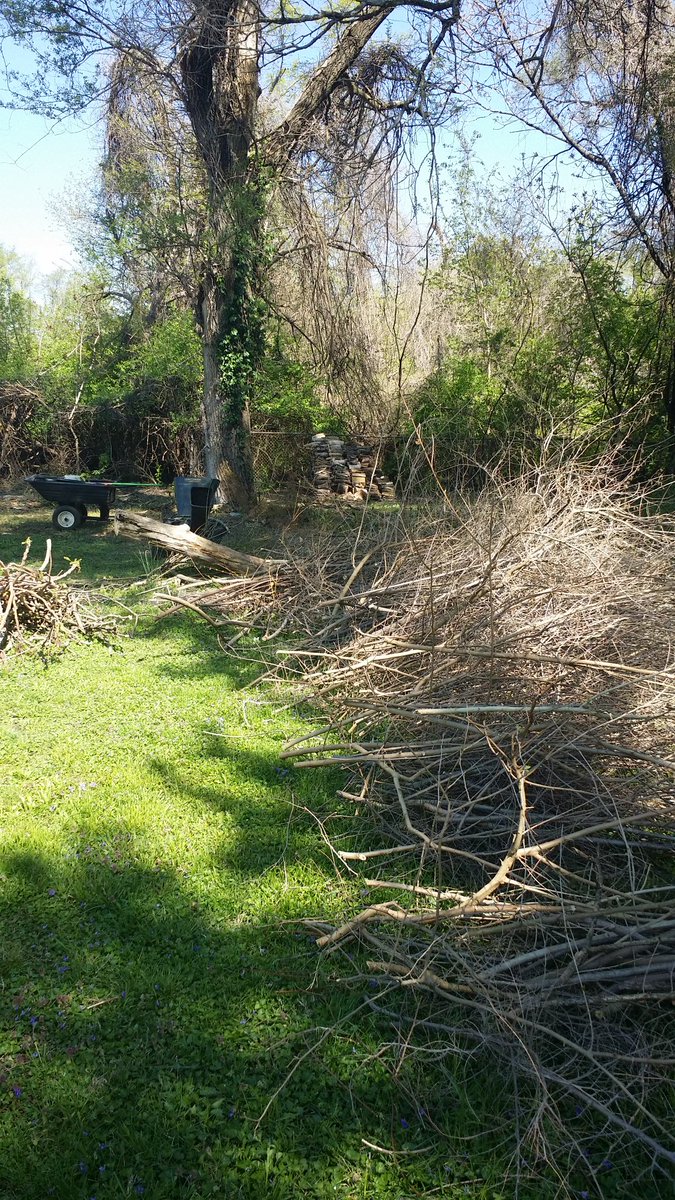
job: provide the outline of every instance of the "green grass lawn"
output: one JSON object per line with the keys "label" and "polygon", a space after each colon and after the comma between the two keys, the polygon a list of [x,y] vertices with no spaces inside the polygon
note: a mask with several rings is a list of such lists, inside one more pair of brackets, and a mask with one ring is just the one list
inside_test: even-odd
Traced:
{"label": "green grass lawn", "polygon": [[[336,987],[339,960],[320,961],[310,935],[294,918],[348,913],[360,899],[350,885],[338,882],[315,824],[299,810],[304,801],[333,803],[336,779],[290,774],[278,760],[282,742],[302,724],[253,685],[253,667],[224,657],[208,628],[192,617],[157,623],[146,613],[112,650],[98,643],[74,645],[46,667],[37,657],[17,656],[0,668],[0,1194],[3,1200],[104,1200],[115,1197],[330,1197],[497,1196],[500,1190],[439,1138],[432,1122],[445,1122],[456,1101],[431,1115],[395,1084],[377,1056],[382,1030],[359,1010],[363,1000]],[[112,589],[142,575],[138,549],[99,527],[54,536],[54,555],[81,558],[83,579],[104,579]],[[16,558],[27,534],[39,559],[50,531],[46,510],[5,511],[0,526],[0,559]],[[257,1120],[295,1062],[314,1043],[262,1121]]]}
{"label": "green grass lawn", "polygon": [[[463,1068],[468,1084],[406,1061],[395,1080],[382,1048],[390,1033],[339,980],[354,969],[344,958],[321,958],[299,917],[343,918],[364,903],[358,883],[338,880],[316,824],[302,809],[334,809],[337,778],[324,772],[289,772],[278,757],[284,740],[302,730],[302,719],[255,683],[255,666],[223,655],[210,628],[190,615],[159,622],[128,584],[144,577],[138,547],[93,524],[71,534],[54,534],[54,555],[81,559],[81,576],[138,605],[139,619],[111,649],[99,643],[73,645],[48,665],[28,654],[9,658],[0,674],[0,1200],[108,1200],[145,1195],[148,1199],[331,1197],[343,1200],[405,1200],[425,1196],[496,1200],[516,1193],[505,1179],[507,1155],[493,1131],[506,1112],[498,1078],[471,1086],[472,1063]],[[38,561],[51,532],[48,509],[0,504],[0,559],[17,558],[28,534]],[[534,1176],[517,1194],[532,1198],[563,1194]],[[625,1196],[613,1175],[589,1195]]]}

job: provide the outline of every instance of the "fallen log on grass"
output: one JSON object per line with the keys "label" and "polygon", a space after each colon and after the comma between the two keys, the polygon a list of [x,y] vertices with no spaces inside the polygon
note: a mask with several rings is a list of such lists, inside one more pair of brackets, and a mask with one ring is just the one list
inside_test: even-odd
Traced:
{"label": "fallen log on grass", "polygon": [[126,511],[117,511],[114,515],[114,528],[116,534],[143,541],[172,553],[179,554],[193,561],[203,563],[232,575],[268,574],[279,571],[286,566],[285,560],[265,559],[237,551],[193,533],[186,526],[173,526]]}

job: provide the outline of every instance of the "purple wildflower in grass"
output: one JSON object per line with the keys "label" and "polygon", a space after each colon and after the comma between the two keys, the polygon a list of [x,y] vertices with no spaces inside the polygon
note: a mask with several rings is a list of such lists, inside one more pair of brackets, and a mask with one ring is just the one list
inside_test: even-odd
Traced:
{"label": "purple wildflower in grass", "polygon": [[605,1159],[600,1163],[601,1169],[610,1170],[613,1166],[612,1162],[608,1159]]}
{"label": "purple wildflower in grass", "polygon": [[36,1016],[31,1016],[30,1021],[30,1023],[33,1028],[38,1024],[39,1020],[40,1019]]}
{"label": "purple wildflower in grass", "polygon": [[410,1128],[409,1123],[406,1119],[402,1117],[400,1121],[402,1128],[406,1129]]}
{"label": "purple wildflower in grass", "polygon": [[50,888],[48,894],[50,897],[54,897],[56,894],[56,889],[54,888]]}
{"label": "purple wildflower in grass", "polygon": [[78,1164],[78,1169],[80,1173],[84,1174],[88,1174],[88,1164],[81,1160]]}
{"label": "purple wildflower in grass", "polygon": [[17,1086],[13,1086],[12,1090],[14,1095],[17,1099],[22,1097],[23,1091],[21,1087]]}
{"label": "purple wildflower in grass", "polygon": [[229,1119],[233,1119],[235,1117],[236,1113],[236,1109],[233,1107],[229,1109],[228,1113],[228,1117]]}

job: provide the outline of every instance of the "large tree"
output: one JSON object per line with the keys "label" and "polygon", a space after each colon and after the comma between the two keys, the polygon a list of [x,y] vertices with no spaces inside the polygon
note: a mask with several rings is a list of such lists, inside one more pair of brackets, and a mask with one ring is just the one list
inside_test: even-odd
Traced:
{"label": "large tree", "polygon": [[203,216],[192,297],[202,337],[204,360],[203,422],[206,472],[220,476],[224,490],[237,504],[250,500],[254,493],[250,438],[249,395],[252,373],[263,344],[259,277],[264,268],[264,216],[269,189],[296,164],[333,163],[358,152],[366,165],[384,151],[394,157],[411,129],[439,120],[446,109],[454,75],[452,35],[459,16],[459,0],[331,0],[325,8],[251,0],[107,0],[100,7],[86,0],[0,0],[0,30],[5,38],[33,51],[36,67],[34,78],[7,74],[9,102],[52,114],[80,111],[92,104],[109,105],[111,90],[131,71],[136,95],[149,91],[166,106],[166,128],[189,130],[203,175]]}

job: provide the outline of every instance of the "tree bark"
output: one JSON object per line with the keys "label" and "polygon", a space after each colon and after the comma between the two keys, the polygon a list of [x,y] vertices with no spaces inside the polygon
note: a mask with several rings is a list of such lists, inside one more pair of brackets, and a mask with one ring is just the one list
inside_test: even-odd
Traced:
{"label": "tree bark", "polygon": [[[259,34],[262,17],[259,0],[206,0],[198,18],[191,23],[181,62],[184,102],[206,170],[209,196],[208,232],[212,242],[211,260],[203,273],[197,304],[197,314],[203,338],[204,386],[202,410],[207,474],[220,478],[223,494],[240,508],[252,503],[255,493],[248,397],[251,373],[255,365],[255,329],[251,335],[249,319],[254,309],[241,296],[255,286],[255,265],[247,276],[259,237],[259,213],[246,201],[245,188],[251,184],[251,157],[259,91]],[[291,111],[261,146],[260,163],[277,172],[301,143],[304,135],[344,75],[394,8],[395,3],[364,12],[343,28],[333,49],[312,73]],[[232,349],[232,334],[239,338],[241,378],[223,382],[224,352]],[[237,353],[230,358],[236,372]]]}
{"label": "tree bark", "polygon": [[238,223],[247,223],[247,208],[236,198],[248,181],[258,97],[258,54],[260,11],[257,0],[207,0],[200,19],[190,27],[190,39],[180,61],[186,108],[206,170],[208,185],[208,233],[211,244],[197,298],[196,313],[202,334],[204,377],[202,404],[205,468],[208,476],[220,478],[222,495],[237,507],[247,508],[255,498],[248,398],[249,380],[243,377],[254,364],[242,359],[240,378],[234,382],[235,396],[223,382],[223,352],[227,337],[236,329],[237,315],[233,299],[237,283],[236,245],[252,230],[237,228]]}
{"label": "tree bark", "polygon": [[671,348],[663,394],[663,403],[666,419],[667,435],[666,468],[669,474],[675,474],[675,344]]}
{"label": "tree bark", "polygon": [[193,533],[184,527],[170,525],[126,511],[117,511],[114,516],[114,529],[116,534],[143,541],[175,553],[179,553],[191,560],[206,564],[233,575],[264,574],[278,571],[286,565],[285,560],[270,560],[242,553]]}
{"label": "tree bark", "polygon": [[278,169],[297,147],[309,124],[320,111],[344,74],[353,64],[378,29],[397,6],[394,2],[390,7],[379,7],[371,13],[366,9],[361,17],[343,31],[334,48],[312,74],[298,99],[285,119],[270,135],[263,151],[266,164]]}
{"label": "tree bark", "polygon": [[202,399],[202,422],[204,437],[204,455],[206,475],[220,479],[222,493],[235,507],[246,509],[254,498],[255,492],[249,403],[245,393],[235,406],[234,398],[226,395],[222,380],[222,349],[228,326],[228,299],[221,282],[210,272],[203,278],[198,301],[198,318],[201,329],[204,369],[204,381]]}

